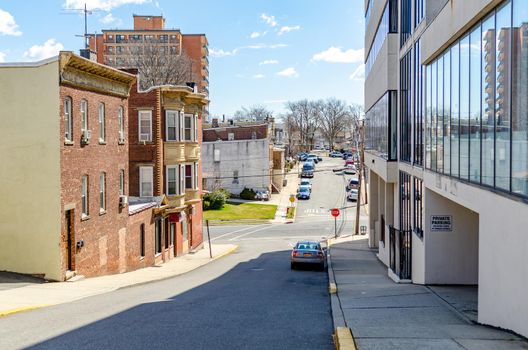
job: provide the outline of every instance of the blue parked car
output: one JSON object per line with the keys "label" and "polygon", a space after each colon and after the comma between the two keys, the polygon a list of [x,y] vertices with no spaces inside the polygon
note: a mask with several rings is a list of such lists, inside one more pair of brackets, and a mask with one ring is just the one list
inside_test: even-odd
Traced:
{"label": "blue parked car", "polygon": [[297,195],[298,199],[310,199],[310,189],[306,186],[301,186]]}

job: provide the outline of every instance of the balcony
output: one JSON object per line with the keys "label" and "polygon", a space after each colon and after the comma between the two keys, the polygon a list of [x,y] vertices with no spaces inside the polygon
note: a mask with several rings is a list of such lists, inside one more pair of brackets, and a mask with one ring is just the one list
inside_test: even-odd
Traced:
{"label": "balcony", "polygon": [[186,144],[181,142],[176,142],[171,141],[167,142],[164,142],[164,164],[174,164],[180,162],[185,162],[186,158]]}
{"label": "balcony", "polygon": [[190,204],[199,202],[201,200],[200,196],[200,192],[199,189],[186,189],[185,198],[185,204]]}
{"label": "balcony", "polygon": [[200,159],[200,148],[198,143],[194,142],[186,142],[185,145],[185,161],[196,161]]}

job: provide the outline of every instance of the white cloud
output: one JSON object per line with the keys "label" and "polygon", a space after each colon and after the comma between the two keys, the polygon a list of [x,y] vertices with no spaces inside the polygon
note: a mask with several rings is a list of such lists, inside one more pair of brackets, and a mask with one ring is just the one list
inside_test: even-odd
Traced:
{"label": "white cloud", "polygon": [[289,67],[277,73],[275,73],[279,76],[289,77],[291,78],[300,76],[294,67]]}
{"label": "white cloud", "polygon": [[0,35],[5,35],[18,36],[22,35],[22,31],[18,30],[18,26],[15,21],[14,17],[8,12],[1,9],[0,10]]}
{"label": "white cloud", "polygon": [[218,49],[212,48],[209,50],[209,54],[213,57],[221,57],[232,56],[236,54],[238,50],[236,49],[235,49],[231,51],[225,51],[222,49]]}
{"label": "white cloud", "polygon": [[254,39],[265,36],[267,33],[267,31],[263,31],[265,32],[253,32],[250,34],[250,38],[253,39]]}
{"label": "white cloud", "polygon": [[114,8],[129,4],[141,4],[151,2],[151,0],[65,0],[63,7],[66,9],[83,9],[86,3],[87,9],[100,9],[106,11],[110,11]]}
{"label": "white cloud", "polygon": [[319,53],[315,54],[312,58],[313,61],[322,61],[332,63],[358,63],[364,61],[364,50],[363,48],[355,50],[356,49],[351,49],[344,51],[339,47],[333,47],[333,46],[328,49]]}
{"label": "white cloud", "polygon": [[271,15],[271,16],[264,13],[262,13],[260,17],[265,22],[272,27],[274,27],[278,25],[278,22],[276,21],[275,17]]}
{"label": "white cloud", "polygon": [[0,63],[6,62],[5,61],[6,53],[2,52],[0,52]]}
{"label": "white cloud", "polygon": [[301,29],[300,25],[295,25],[297,26],[282,26],[278,32],[277,34],[280,35],[291,32],[292,31],[297,31]]}
{"label": "white cloud", "polygon": [[212,48],[208,51],[212,57],[220,57],[233,56],[237,54],[240,50],[245,49],[251,49],[255,50],[260,49],[274,49],[281,48],[289,46],[285,44],[268,44],[258,43],[260,44],[249,45],[236,48],[230,51],[226,51],[222,49],[218,49]]}
{"label": "white cloud", "polygon": [[265,78],[265,75],[261,74],[260,74],[253,75],[253,78],[256,79],[261,79]]}
{"label": "white cloud", "polygon": [[264,65],[277,64],[280,62],[277,60],[266,60],[259,63],[260,66]]}
{"label": "white cloud", "polygon": [[356,69],[350,76],[349,79],[354,80],[364,80],[365,78],[365,66],[364,64],[360,64]]}
{"label": "white cloud", "polygon": [[64,47],[60,42],[58,42],[54,39],[49,39],[42,45],[34,45],[27,50],[24,54],[24,58],[25,57],[31,60],[40,60],[57,55]]}
{"label": "white cloud", "polygon": [[114,23],[117,25],[123,24],[122,23],[121,19],[113,17],[112,13],[108,13],[108,14],[101,18],[100,21],[101,22],[105,24],[109,24]]}

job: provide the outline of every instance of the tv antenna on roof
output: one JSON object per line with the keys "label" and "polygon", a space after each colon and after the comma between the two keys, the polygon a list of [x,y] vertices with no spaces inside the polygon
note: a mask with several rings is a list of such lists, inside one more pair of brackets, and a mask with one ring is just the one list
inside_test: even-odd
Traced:
{"label": "tv antenna on roof", "polygon": [[103,11],[99,9],[93,9],[89,10],[88,11],[87,6],[85,2],[84,7],[85,8],[69,8],[64,10],[69,12],[64,12],[61,14],[71,14],[84,13],[84,34],[82,35],[74,35],[77,37],[84,37],[85,41],[85,48],[88,49],[89,47],[89,36],[87,28],[88,21],[87,18],[88,15],[92,15],[94,12]]}

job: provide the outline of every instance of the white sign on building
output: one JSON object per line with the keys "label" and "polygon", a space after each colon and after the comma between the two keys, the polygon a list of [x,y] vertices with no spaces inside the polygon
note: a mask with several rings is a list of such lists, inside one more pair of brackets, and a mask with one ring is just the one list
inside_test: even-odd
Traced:
{"label": "white sign on building", "polygon": [[451,232],[452,230],[452,216],[450,215],[432,215],[431,218],[431,231],[447,231]]}

